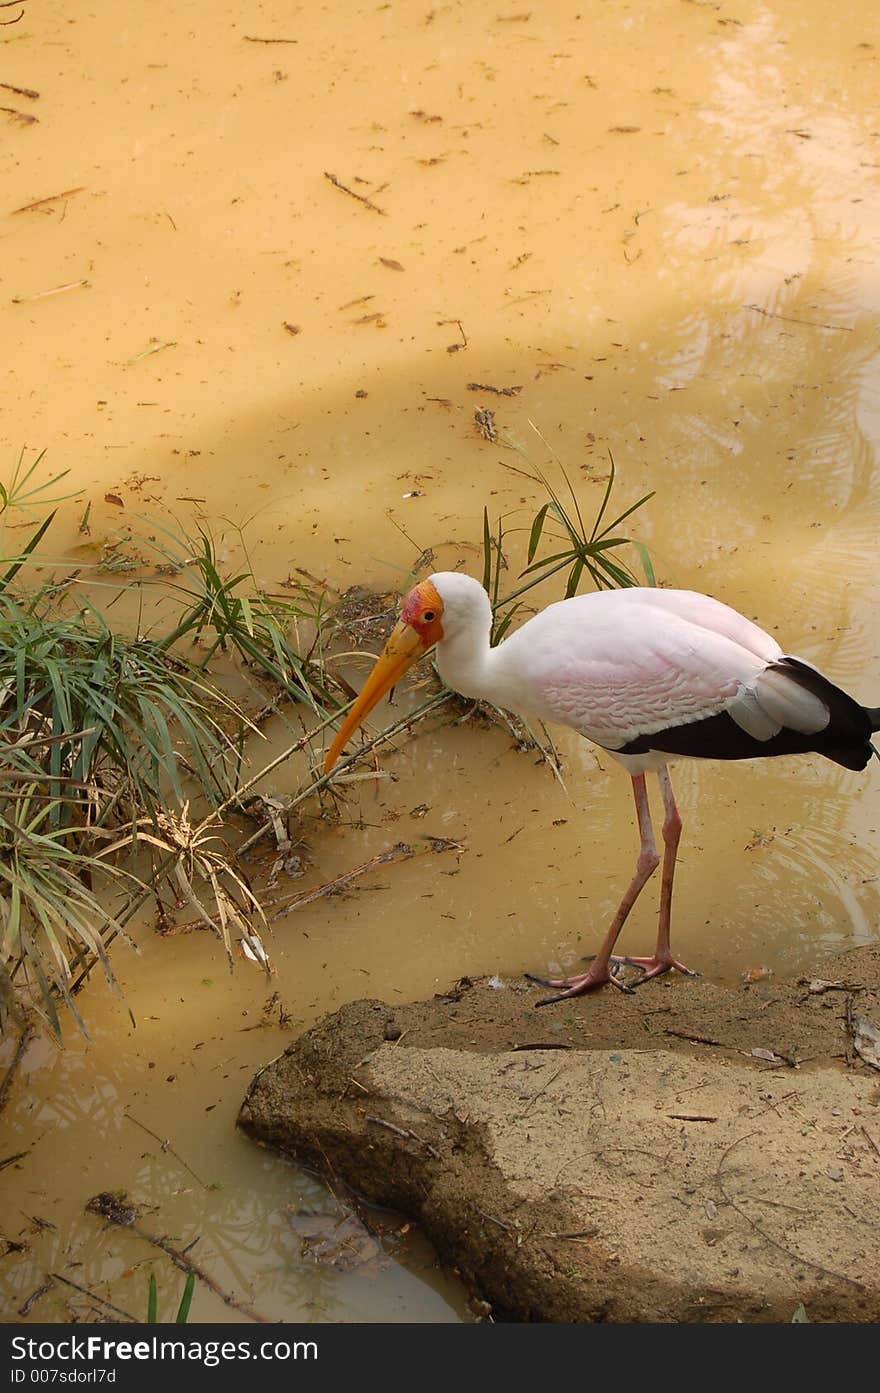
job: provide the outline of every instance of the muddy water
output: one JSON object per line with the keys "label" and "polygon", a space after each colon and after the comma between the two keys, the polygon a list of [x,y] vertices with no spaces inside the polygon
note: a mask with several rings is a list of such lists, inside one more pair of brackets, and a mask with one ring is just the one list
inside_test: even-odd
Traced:
{"label": "muddy water", "polygon": [[[109,598],[108,577],[87,570],[99,547],[155,520],[182,529],[209,521],[230,567],[239,555],[238,525],[267,587],[304,567],[340,590],[355,582],[398,590],[423,547],[442,565],[478,569],[482,506],[504,517],[512,578],[541,492],[512,468],[567,469],[587,514],[596,509],[613,450],[621,509],[652,488],[657,497],[633,522],[664,582],[708,590],[735,604],[872,704],[880,691],[876,614],[880,125],[876,7],[778,3],[545,4],[532,13],[478,7],[226,5],[190,0],[167,10],[97,0],[84,12],[31,0],[19,24],[1,30],[3,81],[40,97],[2,90],[5,157],[0,284],[6,350],[0,444],[6,461],[42,448],[81,496],[60,506],[52,557],[75,555],[92,594]],[[275,1319],[462,1319],[463,1297],[421,1249],[368,1274],[334,1272],[303,1258],[286,1207],[334,1209],[317,1183],[237,1138],[232,1122],[248,1079],[289,1037],[262,1012],[276,989],[295,1029],[355,994],[399,1000],[436,990],[461,974],[566,967],[593,945],[630,870],[636,844],[627,783],[610,761],[564,737],[565,788],[504,734],[470,725],[432,728],[382,764],[396,778],[356,787],[337,827],[310,811],[302,824],[313,885],[421,832],[455,838],[464,850],[390,866],[354,890],[277,925],[272,983],[243,967],[230,979],[217,947],[200,936],[159,942],[142,926],[139,955],[116,955],[138,1028],[97,982],[83,997],[93,1043],[32,1048],[2,1120],[2,1156],[28,1152],[4,1171],[3,1237],[28,1246],[1,1259],[6,1317],[15,1319],[51,1270],[139,1315],[152,1261],[166,1315],[180,1290],[177,1273],[136,1235],[105,1231],[81,1207],[96,1190],[124,1188],[145,1211],[144,1226],[189,1244],[218,1282]],[[756,767],[682,767],[677,778],[686,831],[677,891],[676,947],[681,957],[720,979],[759,965],[795,973],[821,950],[864,941],[877,934],[879,781],[808,760]],[[95,1310],[83,1293],[58,1283],[29,1307],[29,1319],[60,1320]],[[200,1286],[193,1316],[216,1321],[243,1318]],[[625,942],[636,950],[652,938],[654,903],[636,912]],[[493,409],[500,439],[481,439],[472,415]],[[88,547],[76,528],[90,501]]]}

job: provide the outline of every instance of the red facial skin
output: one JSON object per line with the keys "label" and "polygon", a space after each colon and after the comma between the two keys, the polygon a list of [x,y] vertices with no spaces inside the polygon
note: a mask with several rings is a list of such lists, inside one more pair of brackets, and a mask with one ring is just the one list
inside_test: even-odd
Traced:
{"label": "red facial skin", "polygon": [[361,722],[406,671],[443,637],[441,618],[443,610],[442,600],[431,582],[425,581],[413,588],[404,599],[401,617],[378,659],[360,694],[337,733],[326,756],[324,765],[325,773],[330,772],[347,740]]}
{"label": "red facial skin", "polygon": [[436,589],[429,580],[415,586],[405,597],[401,610],[401,622],[414,630],[418,634],[425,652],[443,637],[441,618],[443,610],[443,603]]}

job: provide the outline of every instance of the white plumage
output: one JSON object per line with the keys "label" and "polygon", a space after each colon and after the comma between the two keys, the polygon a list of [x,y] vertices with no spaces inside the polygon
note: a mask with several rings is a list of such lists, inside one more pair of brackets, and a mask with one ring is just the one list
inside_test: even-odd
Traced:
{"label": "white plumage", "polygon": [[[672,883],[681,823],[666,765],[680,757],[735,759],[815,751],[848,768],[863,769],[874,751],[869,737],[880,728],[880,709],[864,708],[805,661],[784,653],[777,641],[731,607],[694,591],[639,588],[595,592],[550,605],[494,648],[490,648],[491,608],[483,587],[469,576],[443,571],[416,586],[404,599],[399,623],[329,751],[325,765],[329,771],[349,734],[407,668],[435,643],[442,680],[458,692],[529,717],[567,725],[609,752],[631,775],[640,835],[640,850],[635,873],[590,970],[578,976],[545,983],[561,990],[555,1001],[611,981],[622,987],[611,964],[625,962],[643,968],[641,981],[673,968],[689,971],[672,957],[669,944]],[[657,772],[664,805],[664,851],[657,946],[652,957],[615,959],[611,954],[621,928],[645,883],[659,863],[645,787],[645,773]]]}
{"label": "white plumage", "polygon": [[[492,616],[485,591],[468,577],[455,573],[441,573],[430,578],[443,602],[444,641],[437,647],[438,668],[446,684],[465,695],[486,700],[519,713],[565,724],[614,754],[635,739],[725,712],[746,732],[762,742],[777,734],[783,725],[811,733],[828,725],[828,707],[789,676],[768,671],[768,665],[783,656],[781,646],[769,635],[727,605],[696,592],[639,588],[595,592],[550,605],[494,649],[473,644],[477,624],[488,636]],[[639,772],[639,758],[626,758],[630,772]]]}

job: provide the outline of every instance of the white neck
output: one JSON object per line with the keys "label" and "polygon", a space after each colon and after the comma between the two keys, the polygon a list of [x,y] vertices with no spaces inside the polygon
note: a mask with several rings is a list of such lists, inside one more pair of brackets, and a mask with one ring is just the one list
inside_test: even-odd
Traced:
{"label": "white neck", "polygon": [[489,647],[489,626],[485,628],[464,628],[446,637],[439,644],[437,650],[437,665],[443,681],[456,692],[472,698],[498,699],[490,695],[497,685],[492,674],[495,651]]}
{"label": "white neck", "polygon": [[444,682],[454,690],[466,696],[494,700],[492,693],[496,685],[493,676],[496,655],[489,643],[492,618],[488,596],[481,585],[471,577],[458,573],[441,572],[429,577],[443,602],[442,626],[444,635],[437,648],[437,665]]}

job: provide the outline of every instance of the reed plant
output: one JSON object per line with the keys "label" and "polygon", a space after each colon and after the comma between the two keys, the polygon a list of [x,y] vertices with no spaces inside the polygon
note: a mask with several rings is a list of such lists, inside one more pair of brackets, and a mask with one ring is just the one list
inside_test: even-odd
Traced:
{"label": "reed plant", "polygon": [[[262,910],[234,853],[221,835],[222,814],[237,806],[246,739],[256,728],[209,674],[208,661],[218,648],[233,650],[280,689],[320,714],[337,703],[327,689],[314,635],[304,657],[288,637],[293,619],[322,619],[321,600],[300,587],[293,597],[266,597],[248,569],[224,582],[209,533],[176,539],[175,573],[186,577],[187,584],[170,584],[174,621],[165,633],[130,637],[116,632],[82,589],[52,580],[29,586],[25,580],[61,501],[62,474],[40,482],[41,455],[29,463],[22,456],[0,492],[0,997],[0,1028],[33,1008],[60,1039],[59,1001],[66,1004],[80,1028],[86,1030],[75,1003],[76,988],[96,963],[118,991],[106,949],[147,897],[153,895],[162,918],[166,899],[191,907],[199,924],[218,933],[231,962],[235,938],[249,958],[268,966],[260,934]],[[16,551],[9,545],[11,517],[25,520],[26,539]],[[200,820],[190,815],[191,804],[205,812]]]}

